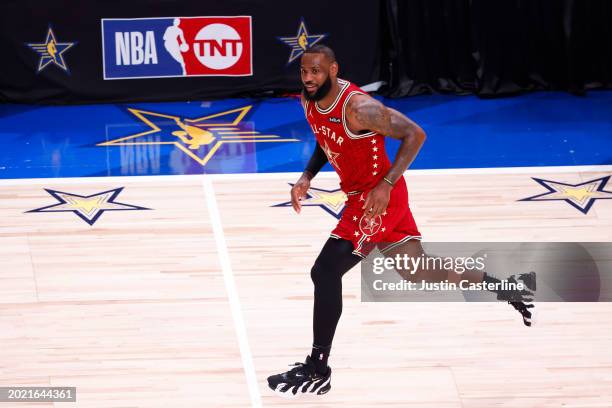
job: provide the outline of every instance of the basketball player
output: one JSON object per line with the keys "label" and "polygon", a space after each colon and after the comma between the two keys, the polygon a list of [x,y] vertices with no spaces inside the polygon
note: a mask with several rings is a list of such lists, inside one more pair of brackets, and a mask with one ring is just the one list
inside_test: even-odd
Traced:
{"label": "basketball player", "polygon": [[[300,393],[325,394],[331,387],[331,370],[328,364],[332,341],[342,310],[342,276],[353,267],[377,245],[384,255],[394,257],[398,254],[416,257],[425,255],[420,242],[421,236],[408,205],[408,195],[403,173],[415,158],[426,138],[424,131],[415,123],[396,110],[386,107],[349,82],[337,77],[338,65],[333,51],[325,45],[316,45],[305,50],[301,59],[302,103],[306,118],[317,140],[317,146],[304,172],[291,190],[292,206],[298,214],[301,209],[300,200],[304,198],[310,186],[310,181],[328,161],[340,176],[340,186],[348,197],[341,219],[322,249],[311,270],[311,277],[314,284],[313,341],[312,350],[305,363],[296,363],[290,371],[268,377],[269,387],[283,396],[294,396]],[[500,281],[476,269],[460,273],[445,269],[421,269],[412,275],[403,276],[406,280],[439,282],[467,280],[471,283],[496,283]],[[522,281],[531,290],[513,294],[507,291],[496,292],[500,300],[508,301],[521,313],[525,324],[531,326],[531,304],[522,303],[535,291],[535,277],[533,273],[509,277],[508,282]],[[387,158],[384,136],[400,139],[401,144],[393,163]]]}

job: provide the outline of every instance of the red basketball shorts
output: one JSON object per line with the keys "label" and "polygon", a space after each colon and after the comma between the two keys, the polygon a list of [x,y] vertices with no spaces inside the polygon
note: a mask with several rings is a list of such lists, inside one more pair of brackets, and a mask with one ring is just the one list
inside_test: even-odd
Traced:
{"label": "red basketball shorts", "polygon": [[395,185],[391,191],[389,203],[385,213],[376,217],[369,223],[365,220],[363,207],[368,192],[359,192],[349,193],[342,216],[336,227],[332,232],[330,236],[337,239],[341,238],[351,241],[354,247],[353,253],[363,258],[376,246],[384,253],[409,240],[416,239],[420,240],[421,236],[409,207],[407,186],[403,177]]}

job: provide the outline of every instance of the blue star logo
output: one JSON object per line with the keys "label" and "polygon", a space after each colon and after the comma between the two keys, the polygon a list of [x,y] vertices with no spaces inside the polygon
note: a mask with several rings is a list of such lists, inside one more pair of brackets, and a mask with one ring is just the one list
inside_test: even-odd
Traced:
{"label": "blue star logo", "polygon": [[[339,189],[331,190],[321,189],[312,187],[307,190],[306,198],[301,202],[302,206],[317,206],[321,208],[331,215],[338,219],[340,219],[345,208],[346,194]],[[289,207],[292,205],[290,201],[274,205],[271,207]],[[290,187],[294,185],[293,183],[289,183]]]}
{"label": "blue star logo", "polygon": [[296,37],[276,37],[282,42],[291,48],[291,52],[287,64],[288,65],[301,56],[307,48],[311,47],[328,36],[328,34],[309,34],[303,17],[302,16]]}
{"label": "blue star logo", "polygon": [[535,178],[532,179],[548,190],[548,192],[519,200],[520,201],[564,201],[572,206],[584,214],[587,214],[592,207],[596,200],[605,199],[612,199],[612,191],[606,191],[605,188],[611,176],[607,176],[577,184],[570,184],[554,181]]}
{"label": "blue star logo", "polygon": [[25,212],[28,213],[57,212],[73,212],[84,221],[91,226],[96,222],[105,211],[151,210],[148,208],[127,204],[125,204],[114,201],[124,188],[122,187],[86,196],[85,196],[48,189],[44,189],[53,197],[58,200],[58,203]]}
{"label": "blue star logo", "polygon": [[25,44],[40,55],[40,58],[37,70],[37,74],[50,64],[54,64],[69,74],[70,73],[63,56],[64,53],[76,44],[76,42],[67,42],[61,43],[57,42],[56,38],[51,26],[49,26],[46,38],[43,43],[27,43]]}

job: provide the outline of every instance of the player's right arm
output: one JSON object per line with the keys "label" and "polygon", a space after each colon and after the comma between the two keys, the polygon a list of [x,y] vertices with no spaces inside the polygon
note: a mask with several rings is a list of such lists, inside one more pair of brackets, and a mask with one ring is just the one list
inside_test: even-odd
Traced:
{"label": "player's right arm", "polygon": [[[315,149],[304,171],[298,180],[293,186],[291,190],[291,201],[293,209],[299,214],[301,210],[301,200],[305,198],[308,190],[310,186],[310,182],[321,169],[328,161],[328,159],[323,150],[317,142]],[[301,98],[302,107],[304,107],[305,103],[303,96]]]}

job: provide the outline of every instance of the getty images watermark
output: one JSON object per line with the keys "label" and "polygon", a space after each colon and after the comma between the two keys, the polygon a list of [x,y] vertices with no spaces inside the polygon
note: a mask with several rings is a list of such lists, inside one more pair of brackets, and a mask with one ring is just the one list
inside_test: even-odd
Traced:
{"label": "getty images watermark", "polygon": [[[409,256],[396,247],[393,254],[386,256],[376,248],[361,262],[361,301],[424,301],[428,302],[481,301],[497,301],[496,292],[522,293],[528,289],[526,282],[519,278],[522,274],[530,275],[537,281],[532,285],[538,290],[531,290],[534,301],[573,302],[612,302],[612,242],[598,243],[433,243],[423,242],[424,254]],[[483,271],[489,277],[486,281],[482,281]]]}
{"label": "getty images watermark", "polygon": [[[418,271],[436,271],[451,271],[459,275],[469,271],[485,272],[486,268],[485,262],[487,255],[486,253],[481,256],[475,257],[446,257],[421,255],[416,257],[405,254],[386,257],[382,255],[373,257],[372,272],[378,276],[388,271],[401,276],[411,275],[415,277]],[[477,291],[486,290],[490,291],[505,290],[513,290],[520,291],[526,289],[524,282],[513,282],[503,279],[498,282],[471,282],[467,279],[461,279],[457,282],[452,282],[447,279],[440,281],[430,281],[422,279],[416,281],[403,278],[398,282],[386,282],[382,279],[373,280],[373,289],[377,291],[398,290],[402,291],[427,290],[445,291],[462,290],[473,290]]]}

